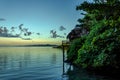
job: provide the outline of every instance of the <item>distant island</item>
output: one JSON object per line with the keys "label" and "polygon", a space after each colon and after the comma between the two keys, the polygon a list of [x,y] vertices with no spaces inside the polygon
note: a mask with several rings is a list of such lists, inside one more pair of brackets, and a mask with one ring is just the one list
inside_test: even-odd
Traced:
{"label": "distant island", "polygon": [[0,47],[56,47],[60,45],[50,44],[32,44],[30,45],[0,45]]}

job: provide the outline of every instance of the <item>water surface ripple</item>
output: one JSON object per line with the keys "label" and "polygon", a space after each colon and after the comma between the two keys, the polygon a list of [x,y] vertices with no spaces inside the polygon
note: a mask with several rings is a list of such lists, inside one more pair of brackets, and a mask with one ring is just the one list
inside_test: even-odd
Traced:
{"label": "water surface ripple", "polygon": [[62,78],[62,51],[59,49],[55,49],[48,47],[1,47],[0,50],[0,80],[66,80]]}

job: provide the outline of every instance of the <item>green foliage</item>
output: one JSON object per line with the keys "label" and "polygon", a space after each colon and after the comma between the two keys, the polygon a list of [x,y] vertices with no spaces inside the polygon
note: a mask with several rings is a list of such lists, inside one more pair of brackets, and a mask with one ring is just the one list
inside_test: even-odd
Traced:
{"label": "green foliage", "polygon": [[78,54],[78,49],[82,46],[84,42],[85,36],[82,37],[74,40],[73,40],[70,47],[69,46],[69,50],[66,52],[68,53],[67,57],[68,61],[72,61],[72,62],[77,58]]}
{"label": "green foliage", "polygon": [[[117,69],[115,68],[120,68],[120,32],[120,1],[118,0],[108,0],[104,2],[101,1],[103,0],[94,0],[98,2],[92,3],[85,2],[79,6],[77,6],[77,10],[81,10],[86,11],[85,17],[82,19],[77,20],[82,24],[83,24],[83,27],[88,28],[89,28],[89,33],[84,39],[81,38],[74,41],[73,42],[68,53],[68,59],[69,59],[73,57],[75,58],[70,62],[74,62],[77,65],[81,66],[84,68],[88,68],[93,67],[91,68],[103,67],[108,66]],[[77,46],[79,46],[79,50],[78,48]],[[84,41],[82,41],[83,39]]]}

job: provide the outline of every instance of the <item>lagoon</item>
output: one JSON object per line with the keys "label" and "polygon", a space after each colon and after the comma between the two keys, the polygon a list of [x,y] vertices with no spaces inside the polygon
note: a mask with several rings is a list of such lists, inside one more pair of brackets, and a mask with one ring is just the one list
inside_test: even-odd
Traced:
{"label": "lagoon", "polygon": [[60,49],[56,49],[49,47],[0,47],[0,80],[66,80],[66,79],[62,77],[62,50]]}
{"label": "lagoon", "polygon": [[[96,75],[94,74],[88,73],[82,69],[75,71],[76,70],[72,65],[71,68],[71,72],[73,69],[73,72],[69,75],[63,75],[63,59],[62,50],[60,49],[49,47],[0,47],[0,80],[116,80],[103,76]],[[64,65],[65,73],[69,71],[71,66],[66,63],[64,63]]]}

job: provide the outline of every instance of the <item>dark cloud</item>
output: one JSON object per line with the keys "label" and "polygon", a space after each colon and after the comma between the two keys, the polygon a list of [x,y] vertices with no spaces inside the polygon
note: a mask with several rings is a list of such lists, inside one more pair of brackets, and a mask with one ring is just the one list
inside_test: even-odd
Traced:
{"label": "dark cloud", "polygon": [[62,34],[58,34],[59,32],[57,34],[57,31],[53,29],[49,31],[51,32],[50,33],[51,35],[52,33],[51,38],[65,38],[66,34],[64,31],[67,29],[63,26],[60,26],[58,31],[62,31],[60,33],[62,32]]}
{"label": "dark cloud", "polygon": [[21,31],[22,29],[23,24],[21,24],[18,26]]}
{"label": "dark cloud", "polygon": [[30,38],[20,38],[23,40],[33,40]]}
{"label": "dark cloud", "polygon": [[7,37],[11,38],[9,37],[14,38],[18,38],[20,36],[16,34],[17,35],[8,34],[4,33],[0,33],[0,37]]}
{"label": "dark cloud", "polygon": [[51,29],[50,34],[52,34],[51,38],[57,38],[57,32],[53,30],[52,31]]}
{"label": "dark cloud", "polygon": [[65,32],[64,35],[67,35]]}
{"label": "dark cloud", "polygon": [[[12,34],[14,31],[15,33],[15,31],[17,28],[17,27],[11,27],[10,30],[6,27],[2,27],[1,25],[0,30],[0,37],[10,37],[8,38],[12,37],[19,38],[23,39],[22,37],[21,37],[23,32],[24,36],[29,36],[33,33],[29,31],[28,32],[28,28],[23,28],[23,26],[22,28],[23,24],[20,24],[18,27],[18,29],[20,32],[21,33],[16,33]],[[25,39],[26,39],[25,37],[24,40]],[[27,39],[28,41],[28,38]],[[30,40],[30,39],[29,38],[29,40]]]}
{"label": "dark cloud", "polygon": [[0,21],[6,21],[6,19],[2,18],[0,18]]}
{"label": "dark cloud", "polygon": [[38,35],[40,35],[40,33],[35,33]]}
{"label": "dark cloud", "polygon": [[[39,32],[38,33],[32,32],[31,31],[30,32],[28,28],[25,28],[23,27],[23,24],[20,24],[18,27],[12,27],[9,29],[7,27],[2,27],[2,26],[0,27],[0,37],[9,37],[10,38],[10,37],[20,38],[24,40],[31,40],[31,38],[28,38],[29,37],[33,34],[34,34],[39,36],[42,35]],[[63,35],[57,33],[57,31],[52,29],[52,30],[50,30],[51,38],[65,38],[66,33],[65,32],[63,32]],[[59,27],[60,31],[66,30],[66,28],[62,26]],[[24,38],[23,38],[24,37]],[[26,38],[27,37],[27,38]]]}
{"label": "dark cloud", "polygon": [[52,34],[51,38],[59,38],[57,37],[61,38],[63,38],[65,37],[58,34],[57,35],[57,31],[53,30],[52,31],[51,29],[50,34]]}
{"label": "dark cloud", "polygon": [[64,36],[58,35],[56,36],[60,38],[66,38]]}
{"label": "dark cloud", "polygon": [[66,28],[62,26],[60,26],[59,29],[61,31],[66,30]]}

